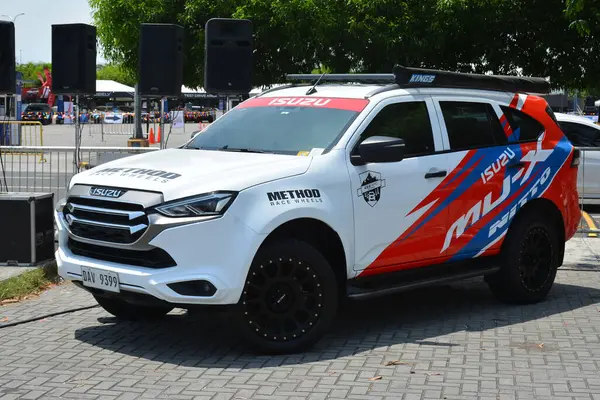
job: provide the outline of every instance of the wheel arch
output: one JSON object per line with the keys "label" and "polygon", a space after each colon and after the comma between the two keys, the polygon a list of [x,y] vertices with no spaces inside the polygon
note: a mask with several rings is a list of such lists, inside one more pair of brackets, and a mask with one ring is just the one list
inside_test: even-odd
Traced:
{"label": "wheel arch", "polygon": [[287,238],[292,238],[306,242],[316,248],[327,260],[332,268],[337,280],[341,295],[345,293],[346,282],[348,278],[348,262],[345,249],[341,238],[337,231],[333,229],[330,225],[319,219],[311,217],[301,217],[292,219],[280,224],[268,234],[259,247],[259,250],[263,247],[275,241]]}
{"label": "wheel arch", "polygon": [[[566,233],[565,230],[564,217],[560,209],[552,200],[545,198],[537,198],[529,201],[518,211],[511,223],[508,230],[507,235],[511,235],[511,229],[515,226],[515,222],[519,219],[532,213],[537,213],[546,216],[556,228],[559,236],[560,254],[559,252],[560,266],[563,263],[565,247],[565,237]],[[504,242],[501,248],[504,249]]]}

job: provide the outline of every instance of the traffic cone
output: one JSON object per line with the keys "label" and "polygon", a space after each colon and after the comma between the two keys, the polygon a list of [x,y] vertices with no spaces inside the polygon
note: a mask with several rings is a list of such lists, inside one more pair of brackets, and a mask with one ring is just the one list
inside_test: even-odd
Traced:
{"label": "traffic cone", "polygon": [[153,128],[151,127],[149,131],[149,142],[150,144],[154,144],[156,143],[155,139],[154,132]]}
{"label": "traffic cone", "polygon": [[160,143],[161,141],[161,130],[160,125],[157,129],[156,143]]}

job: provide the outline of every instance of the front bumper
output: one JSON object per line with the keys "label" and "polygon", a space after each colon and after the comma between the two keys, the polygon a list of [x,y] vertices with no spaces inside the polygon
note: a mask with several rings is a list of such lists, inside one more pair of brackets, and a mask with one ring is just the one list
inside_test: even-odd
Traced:
{"label": "front bumper", "polygon": [[[124,299],[131,293],[146,295],[176,305],[225,305],[238,303],[252,259],[266,235],[259,235],[234,216],[228,213],[216,219],[179,226],[175,226],[162,231],[148,243],[152,246],[158,247],[168,252],[177,265],[173,267],[159,269],[122,264],[75,255],[68,247],[69,233],[62,213],[54,212],[57,225],[59,246],[56,255],[59,275],[66,280],[82,282],[81,266],[90,267],[114,272],[118,274],[121,292]],[[183,295],[170,288],[168,284],[199,280],[208,281],[217,289],[211,297]]]}

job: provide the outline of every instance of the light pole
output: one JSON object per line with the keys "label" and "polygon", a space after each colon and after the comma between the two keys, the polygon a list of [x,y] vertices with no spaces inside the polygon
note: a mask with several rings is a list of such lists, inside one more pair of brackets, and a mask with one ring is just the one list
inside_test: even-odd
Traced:
{"label": "light pole", "polygon": [[14,24],[19,16],[25,15],[25,13],[19,13],[13,17],[9,16],[10,15],[4,14],[0,15],[0,17],[8,17]]}
{"label": "light pole", "polygon": [[[10,15],[4,14],[0,15],[0,17],[7,17],[15,24],[18,17],[26,14],[24,13],[19,13],[13,17],[9,16]],[[20,53],[19,63],[22,63],[22,58]]]}

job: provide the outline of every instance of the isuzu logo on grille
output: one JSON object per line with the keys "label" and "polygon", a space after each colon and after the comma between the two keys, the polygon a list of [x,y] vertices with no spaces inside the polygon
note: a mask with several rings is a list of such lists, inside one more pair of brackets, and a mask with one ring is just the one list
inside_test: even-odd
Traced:
{"label": "isuzu logo on grille", "polygon": [[89,189],[89,194],[93,196],[107,197],[112,198],[117,198],[123,195],[126,191],[124,190],[117,189],[103,188],[93,187]]}

